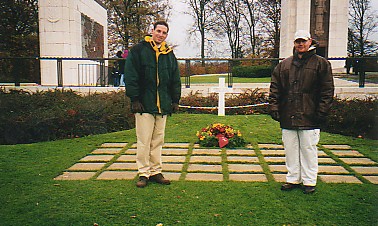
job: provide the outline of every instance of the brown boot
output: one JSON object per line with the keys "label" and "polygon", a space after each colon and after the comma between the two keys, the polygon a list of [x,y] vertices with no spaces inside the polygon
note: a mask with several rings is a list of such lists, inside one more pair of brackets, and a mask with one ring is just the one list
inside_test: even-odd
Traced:
{"label": "brown boot", "polygon": [[137,187],[142,188],[146,187],[148,183],[148,178],[144,176],[140,176],[138,182],[136,184]]}
{"label": "brown boot", "polygon": [[170,180],[164,178],[162,174],[160,173],[152,176],[150,176],[149,180],[153,182],[160,183],[158,184],[168,185],[170,184]]}
{"label": "brown boot", "polygon": [[303,194],[311,194],[315,192],[316,188],[315,186],[309,186],[305,185],[304,188],[303,192],[305,193]]}
{"label": "brown boot", "polygon": [[281,188],[282,191],[288,191],[292,190],[296,188],[300,188],[301,186],[300,184],[286,183],[282,185]]}

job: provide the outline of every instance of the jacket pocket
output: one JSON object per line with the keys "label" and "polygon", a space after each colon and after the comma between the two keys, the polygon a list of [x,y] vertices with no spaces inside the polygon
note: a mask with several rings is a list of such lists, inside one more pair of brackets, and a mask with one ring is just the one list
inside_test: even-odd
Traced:
{"label": "jacket pocket", "polygon": [[313,94],[305,93],[303,95],[303,112],[306,118],[310,119],[314,119],[313,118],[315,114],[316,106]]}
{"label": "jacket pocket", "polygon": [[302,90],[304,93],[313,92],[313,89],[315,89],[317,84],[317,72],[315,68],[305,68],[303,73],[304,73],[303,79],[302,84],[303,82]]}

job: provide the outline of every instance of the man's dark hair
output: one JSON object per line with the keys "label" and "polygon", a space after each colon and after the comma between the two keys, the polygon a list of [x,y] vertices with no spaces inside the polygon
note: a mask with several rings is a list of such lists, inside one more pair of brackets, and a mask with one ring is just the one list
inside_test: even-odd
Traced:
{"label": "man's dark hair", "polygon": [[167,27],[167,33],[169,31],[169,27],[167,22],[163,21],[158,21],[154,23],[153,26],[155,30],[158,25],[162,25],[166,27]]}

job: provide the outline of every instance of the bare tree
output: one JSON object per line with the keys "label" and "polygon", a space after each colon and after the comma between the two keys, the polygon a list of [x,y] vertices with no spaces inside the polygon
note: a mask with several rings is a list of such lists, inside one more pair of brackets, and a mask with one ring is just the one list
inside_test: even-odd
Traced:
{"label": "bare tree", "polygon": [[261,0],[259,1],[261,8],[260,6],[261,11],[265,16],[261,18],[262,27],[265,34],[267,34],[267,39],[264,41],[268,41],[267,46],[271,46],[270,56],[275,58],[279,57],[280,35],[281,13],[281,0]]}
{"label": "bare tree", "polygon": [[[349,35],[349,37],[354,37],[358,44],[352,46],[357,46],[357,51],[361,56],[365,56],[367,48],[369,48],[369,37],[372,33],[376,32],[378,26],[378,22],[377,11],[371,9],[370,0],[350,0],[350,9],[349,13],[350,17],[349,23],[350,27],[349,28],[353,35],[353,36]],[[353,39],[348,41],[353,43]]]}
{"label": "bare tree", "polygon": [[258,41],[259,38],[257,34],[258,24],[258,22],[260,18],[260,13],[259,4],[254,0],[243,0],[243,2],[246,7],[246,11],[243,15],[248,27],[248,32],[249,40],[251,48],[251,54],[255,56],[258,55],[257,52],[257,46],[259,42]]}
{"label": "bare tree", "polygon": [[123,49],[127,49],[130,44],[134,44],[143,38],[144,35],[148,33],[150,26],[155,20],[164,19],[168,19],[170,7],[168,0],[147,0],[149,1],[141,0],[104,0],[105,3],[108,9],[108,21],[109,27],[108,31],[109,41],[109,49],[112,51],[116,51],[118,46],[121,45]]}
{"label": "bare tree", "polygon": [[354,57],[357,55],[357,51],[358,47],[357,49],[358,42],[357,38],[354,33],[349,27],[348,29],[348,44],[347,48],[350,55],[350,56]]}
{"label": "bare tree", "polygon": [[242,29],[241,25],[242,17],[241,10],[242,12],[242,4],[241,0],[218,0],[215,5],[215,11],[217,12],[217,16],[216,20],[218,27],[216,31],[217,35],[221,36],[226,34],[231,52],[231,58],[242,58],[243,56],[241,45]]}
{"label": "bare tree", "polygon": [[[210,7],[213,2],[213,0],[186,0],[185,2],[189,5],[190,11],[188,14],[192,16],[195,19],[193,29],[191,32],[200,32],[201,48],[201,58],[204,59],[205,55],[205,46],[206,34],[211,30],[212,24],[213,9]],[[202,65],[203,67],[205,63],[203,60]]]}

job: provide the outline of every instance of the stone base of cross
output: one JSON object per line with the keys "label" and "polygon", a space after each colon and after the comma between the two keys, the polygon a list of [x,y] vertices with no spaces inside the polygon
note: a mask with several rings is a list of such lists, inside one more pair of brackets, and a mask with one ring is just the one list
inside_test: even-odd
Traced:
{"label": "stone base of cross", "polygon": [[225,78],[219,78],[219,86],[210,88],[210,92],[219,94],[218,99],[218,116],[225,116],[225,93],[231,93],[233,92],[233,88],[229,88],[225,86]]}

